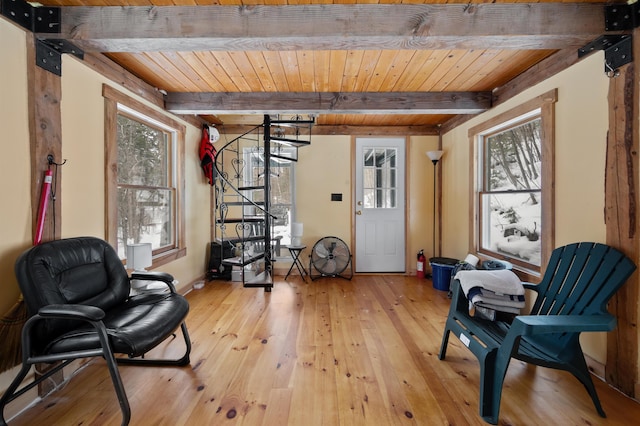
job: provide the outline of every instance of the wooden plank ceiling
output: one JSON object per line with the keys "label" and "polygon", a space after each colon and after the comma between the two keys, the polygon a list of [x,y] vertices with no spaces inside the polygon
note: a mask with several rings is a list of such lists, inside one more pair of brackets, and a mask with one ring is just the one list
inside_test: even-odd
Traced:
{"label": "wooden plank ceiling", "polygon": [[[475,0],[461,4],[428,0],[297,1],[293,0],[44,0],[45,6],[62,6],[62,36],[87,51],[101,53],[167,95],[167,107],[179,113],[196,113],[210,123],[227,126],[260,123],[264,112],[307,112],[315,114],[318,126],[413,126],[420,129],[436,129],[459,114],[473,114],[490,107],[492,92],[561,50],[577,49],[604,33],[603,5],[592,2],[489,3]],[[114,9],[108,6],[134,6]]]}

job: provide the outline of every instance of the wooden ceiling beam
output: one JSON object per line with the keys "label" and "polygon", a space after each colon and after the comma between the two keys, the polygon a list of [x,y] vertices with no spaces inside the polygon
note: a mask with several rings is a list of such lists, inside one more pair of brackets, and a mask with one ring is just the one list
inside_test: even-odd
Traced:
{"label": "wooden ceiling beam", "polygon": [[[311,136],[327,135],[380,136],[413,136],[438,135],[439,130],[437,126],[424,125],[392,126],[375,126],[353,125],[316,125],[312,127]],[[234,125],[224,125],[216,126],[221,133],[228,135],[238,135],[243,134],[255,128],[255,125],[232,124]]]}
{"label": "wooden ceiling beam", "polygon": [[67,39],[86,51],[114,52],[191,51],[267,51],[312,50],[481,49],[548,49],[579,48],[604,33],[604,5],[589,3],[493,3],[489,4],[345,4],[268,6],[137,6],[125,7],[73,6],[61,7],[61,34],[41,34],[42,37]]}
{"label": "wooden ceiling beam", "polygon": [[356,93],[310,92],[296,92],[212,93],[192,93],[172,92],[167,94],[165,104],[167,110],[177,114],[264,114],[310,114],[333,113],[368,114],[474,114],[491,108],[492,92],[360,92]]}

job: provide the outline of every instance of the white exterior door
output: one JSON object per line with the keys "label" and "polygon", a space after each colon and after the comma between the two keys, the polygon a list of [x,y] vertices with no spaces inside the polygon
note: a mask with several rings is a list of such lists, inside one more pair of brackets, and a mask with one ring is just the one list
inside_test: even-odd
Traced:
{"label": "white exterior door", "polygon": [[405,138],[356,138],[355,168],[356,172],[355,225],[356,242],[355,255],[356,272],[405,272]]}

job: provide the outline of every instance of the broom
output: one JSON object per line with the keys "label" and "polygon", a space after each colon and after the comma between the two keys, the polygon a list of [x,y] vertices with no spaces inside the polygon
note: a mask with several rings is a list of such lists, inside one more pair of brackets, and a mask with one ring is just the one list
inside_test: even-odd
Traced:
{"label": "broom", "polygon": [[10,310],[7,314],[0,318],[0,342],[3,342],[0,346],[0,373],[1,373],[21,363],[22,359],[21,330],[28,317],[27,307],[21,294],[19,299]]}

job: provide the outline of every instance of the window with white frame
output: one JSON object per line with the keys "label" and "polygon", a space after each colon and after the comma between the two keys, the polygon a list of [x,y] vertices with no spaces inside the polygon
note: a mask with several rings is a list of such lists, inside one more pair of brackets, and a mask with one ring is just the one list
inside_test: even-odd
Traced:
{"label": "window with white frame", "polygon": [[487,257],[507,260],[526,270],[538,272],[553,245],[553,154],[553,124],[553,104],[556,96],[542,96],[471,130],[475,159],[474,224],[475,234],[472,248]]}
{"label": "window with white frame", "polygon": [[[295,162],[277,157],[270,157],[270,202],[269,211],[276,218],[271,220],[271,239],[281,238],[281,245],[291,245],[291,225],[295,220]],[[244,176],[245,184],[250,185],[263,186],[265,177],[264,172],[264,154],[262,149],[245,148],[244,153],[246,167]],[[279,147],[278,156],[293,158],[296,156],[295,148]],[[264,202],[264,193],[260,191],[254,191],[248,195],[251,200],[257,203]],[[256,207],[250,206],[251,211],[244,211],[249,215],[261,215],[262,212],[255,211]]]}
{"label": "window with white frame", "polygon": [[125,257],[127,244],[151,243],[155,261],[161,264],[185,254],[184,239],[183,190],[183,151],[185,126],[151,108],[105,86],[102,93],[105,97],[107,159],[107,228],[108,240],[115,246],[121,258]]}

